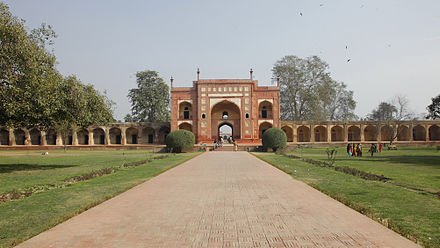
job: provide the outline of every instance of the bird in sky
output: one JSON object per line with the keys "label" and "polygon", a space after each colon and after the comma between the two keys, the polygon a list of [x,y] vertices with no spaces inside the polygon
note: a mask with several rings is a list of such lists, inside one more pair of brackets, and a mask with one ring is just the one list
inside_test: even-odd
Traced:
{"label": "bird in sky", "polygon": [[348,58],[347,63],[351,61],[351,59],[349,59]]}
{"label": "bird in sky", "polygon": [[299,16],[303,16],[302,12],[298,13],[301,15]]}

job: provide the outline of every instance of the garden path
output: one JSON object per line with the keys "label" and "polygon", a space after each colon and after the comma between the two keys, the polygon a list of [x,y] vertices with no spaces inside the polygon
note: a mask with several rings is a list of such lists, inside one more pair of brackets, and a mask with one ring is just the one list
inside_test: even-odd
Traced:
{"label": "garden path", "polygon": [[294,180],[288,175],[246,152],[207,152],[85,212],[19,245],[18,247],[418,247],[417,245],[396,233],[301,182]]}

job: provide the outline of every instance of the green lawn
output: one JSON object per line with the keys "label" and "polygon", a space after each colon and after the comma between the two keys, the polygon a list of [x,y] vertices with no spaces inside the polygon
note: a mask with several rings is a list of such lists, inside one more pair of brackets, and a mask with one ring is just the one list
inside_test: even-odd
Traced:
{"label": "green lawn", "polygon": [[[392,184],[375,181],[370,181],[336,171],[330,168],[309,164],[302,161],[271,153],[254,153],[260,158],[291,174],[293,178],[303,181],[358,210],[365,208],[365,213],[376,220],[383,219],[391,220],[393,229],[404,235],[411,235],[424,242],[427,247],[440,247],[440,198],[432,194],[412,190]],[[390,177],[397,181],[405,182],[412,185],[438,187],[438,178],[440,166],[440,159],[435,150],[415,149],[409,149],[405,151],[397,151],[393,155],[392,151],[383,153],[381,158],[346,158],[341,153],[338,157],[337,166],[345,165],[354,167]],[[308,148],[303,150],[303,156],[315,159],[326,159],[325,149],[316,149]],[[419,159],[420,154],[437,158]],[[405,155],[405,159],[396,159]],[[395,155],[395,159],[387,158]]]}
{"label": "green lawn", "polygon": [[[10,247],[54,226],[59,223],[128,189],[142,182],[199,154],[200,153],[183,153],[156,160],[140,166],[124,168],[113,174],[106,175],[86,181],[78,182],[67,187],[54,189],[35,194],[29,197],[0,204],[0,247]],[[55,183],[63,181],[67,177],[83,174],[101,168],[120,166],[124,160],[123,152],[127,163],[144,160],[151,155],[151,152],[133,150],[131,151],[69,151],[65,153],[61,151],[49,151],[49,155],[42,157],[40,152],[28,151],[0,152],[0,169],[0,180],[1,184],[0,191],[5,192],[15,188],[23,188],[38,184]]]}
{"label": "green lawn", "polygon": [[[363,157],[347,157],[346,148],[337,148],[338,151],[335,165],[342,166],[348,166],[371,173],[388,177],[394,182],[401,185],[406,185],[411,187],[422,188],[432,192],[440,192],[440,152],[434,147],[427,148],[413,147],[399,147],[399,150],[393,151],[384,150],[380,153],[375,153],[372,158],[367,152],[369,148],[363,148],[364,152]],[[301,150],[297,150],[289,153],[307,158],[311,158],[316,160],[327,161],[326,149],[320,148],[304,148]]]}
{"label": "green lawn", "polygon": [[63,182],[66,178],[83,174],[95,170],[111,167],[120,166],[124,161],[127,163],[144,160],[151,156],[156,156],[159,154],[153,154],[151,150],[136,150],[92,151],[85,151],[73,150],[65,152],[61,150],[51,150],[48,155],[43,156],[41,151],[0,151],[0,194],[16,189],[23,189],[27,187],[44,184],[54,184]]}

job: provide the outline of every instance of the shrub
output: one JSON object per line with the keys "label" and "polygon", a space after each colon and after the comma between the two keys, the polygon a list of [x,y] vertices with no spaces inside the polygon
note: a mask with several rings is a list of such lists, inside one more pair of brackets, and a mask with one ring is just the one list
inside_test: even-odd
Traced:
{"label": "shrub", "polygon": [[181,152],[183,148],[192,148],[194,145],[195,141],[195,137],[193,133],[189,131],[185,130],[175,130],[168,134],[166,138],[166,145],[168,149],[170,149],[174,152],[180,153]]}
{"label": "shrub", "polygon": [[285,133],[282,129],[278,128],[270,128],[264,132],[262,139],[263,147],[268,148],[272,148],[274,152],[275,151],[280,148],[282,148],[286,147],[287,141],[287,137]]}

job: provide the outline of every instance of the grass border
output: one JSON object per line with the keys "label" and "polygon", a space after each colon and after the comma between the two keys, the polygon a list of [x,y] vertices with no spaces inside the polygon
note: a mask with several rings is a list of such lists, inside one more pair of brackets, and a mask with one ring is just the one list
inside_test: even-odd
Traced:
{"label": "grass border", "polygon": [[[417,238],[410,230],[406,230],[395,223],[391,219],[387,218],[382,218],[371,210],[371,209],[360,204],[354,202],[348,199],[337,194],[331,193],[321,188],[315,184],[305,182],[299,179],[296,179],[292,177],[292,172],[288,171],[284,168],[263,158],[258,156],[252,152],[249,152],[250,154],[263,161],[269,164],[283,172],[291,176],[292,179],[300,181],[332,198],[333,199],[360,213],[381,224],[391,230],[416,243],[425,247],[432,247],[431,245]],[[275,155],[284,156],[283,155],[271,153]],[[346,175],[351,175],[350,173]]]}
{"label": "grass border", "polygon": [[[187,158],[168,168],[164,169],[164,170],[150,176],[139,182],[121,189],[121,190],[114,193],[108,195],[99,200],[96,200],[92,202],[77,209],[77,210],[67,214],[57,219],[55,218],[51,221],[49,221],[45,227],[45,229],[40,232],[34,234],[30,236],[21,238],[15,238],[9,243],[4,246],[6,248],[13,247],[18,245],[60,224],[98,205],[119,195],[139,185],[148,181],[153,178],[186,162],[204,153],[202,152],[195,152],[194,151],[195,155]],[[91,181],[94,179],[102,178],[100,177],[98,177],[85,181],[81,181],[84,182]],[[111,175],[113,174],[107,174],[102,176],[102,177]],[[170,157],[175,157],[173,156],[167,156]]]}

